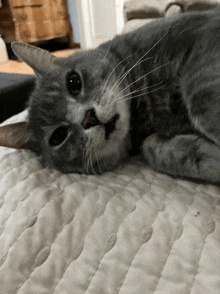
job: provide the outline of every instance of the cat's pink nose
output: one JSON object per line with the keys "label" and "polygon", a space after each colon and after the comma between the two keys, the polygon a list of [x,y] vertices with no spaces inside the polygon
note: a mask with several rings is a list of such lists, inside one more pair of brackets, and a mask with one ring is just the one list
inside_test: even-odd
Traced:
{"label": "cat's pink nose", "polygon": [[81,124],[82,125],[84,129],[88,129],[92,127],[100,124],[100,122],[97,117],[95,113],[95,110],[94,109],[90,109],[86,111],[85,116]]}

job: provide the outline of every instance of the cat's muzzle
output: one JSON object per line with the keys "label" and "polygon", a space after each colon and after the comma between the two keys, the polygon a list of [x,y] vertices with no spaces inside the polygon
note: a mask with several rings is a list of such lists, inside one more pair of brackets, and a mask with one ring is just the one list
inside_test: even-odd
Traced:
{"label": "cat's muzzle", "polygon": [[105,129],[105,139],[108,140],[111,133],[115,130],[115,126],[117,121],[119,118],[119,114],[114,115],[107,123],[101,123],[99,119],[97,118],[94,108],[87,110],[85,116],[81,125],[82,125],[85,130],[98,125],[103,125]]}
{"label": "cat's muzzle", "polygon": [[105,130],[105,136],[106,140],[108,140],[110,135],[111,135],[111,133],[115,130],[115,126],[117,121],[119,118],[119,114],[117,114],[113,116],[108,122],[104,124]]}
{"label": "cat's muzzle", "polygon": [[[114,115],[107,123],[101,123],[97,117],[95,113],[94,109],[91,109],[87,110],[84,118],[81,124],[81,125],[85,130],[89,129],[98,125],[103,125],[105,129],[105,139],[108,140],[110,135],[115,130],[115,126],[117,121],[119,118],[119,114]],[[66,141],[68,136],[69,136],[71,131],[71,127],[68,125],[61,125],[55,129],[49,139],[49,145],[52,147],[56,147],[60,146]]]}
{"label": "cat's muzzle", "polygon": [[[105,132],[105,140],[108,140],[110,136],[116,128],[116,123],[119,118],[119,114],[115,114],[107,123],[102,123],[97,117],[94,110],[91,109],[87,111],[86,110],[84,118],[81,123],[75,123],[71,124],[63,123],[54,129],[50,136],[48,140],[47,148],[49,148],[47,154],[44,158],[48,166],[55,168],[65,173],[74,172],[89,172],[89,166],[86,171],[85,170],[85,163],[86,145],[88,140],[87,131],[88,130],[97,126],[101,127]],[[96,130],[99,132],[99,129]]]}

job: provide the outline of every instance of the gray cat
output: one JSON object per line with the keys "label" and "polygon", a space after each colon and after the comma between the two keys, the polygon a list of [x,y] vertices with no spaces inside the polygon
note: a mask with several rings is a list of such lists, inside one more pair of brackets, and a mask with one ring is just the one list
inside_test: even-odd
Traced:
{"label": "gray cat", "polygon": [[39,145],[39,150],[46,165],[66,173],[74,172],[81,173],[101,173],[114,169],[124,157],[142,152],[148,164],[157,171],[180,177],[188,177],[216,182],[220,182],[220,8],[211,11],[188,13],[173,18],[157,20],[133,32],[118,36],[92,50],[77,52],[66,58],[58,58],[43,50],[24,43],[13,43],[12,48],[16,55],[33,68],[37,77],[36,87],[29,100],[29,114],[27,127],[34,139]]}

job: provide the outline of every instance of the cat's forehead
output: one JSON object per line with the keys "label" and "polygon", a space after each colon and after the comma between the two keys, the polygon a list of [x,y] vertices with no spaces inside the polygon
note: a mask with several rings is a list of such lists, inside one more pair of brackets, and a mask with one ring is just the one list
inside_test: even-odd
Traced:
{"label": "cat's forehead", "polygon": [[88,51],[76,52],[63,60],[62,64],[62,68],[79,71],[83,73],[89,73],[92,75],[96,75],[103,74],[103,71],[107,73],[112,66],[112,63],[110,59],[110,56],[106,56],[106,51],[90,50]]}

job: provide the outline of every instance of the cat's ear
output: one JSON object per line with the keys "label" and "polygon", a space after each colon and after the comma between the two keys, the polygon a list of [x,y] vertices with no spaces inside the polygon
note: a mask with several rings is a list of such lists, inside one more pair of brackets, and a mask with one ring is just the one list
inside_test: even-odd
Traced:
{"label": "cat's ear", "polygon": [[30,133],[27,131],[26,126],[26,122],[18,122],[20,123],[16,123],[0,127],[0,146],[1,146],[18,149],[29,149],[35,151],[37,151],[39,146],[38,145],[33,139]]}
{"label": "cat's ear", "polygon": [[19,58],[31,67],[37,75],[40,75],[46,72],[50,72],[54,70],[56,70],[59,65],[62,58],[60,58],[56,57],[47,51],[37,47],[31,45],[26,43],[16,42],[12,42],[11,46],[13,51],[18,58]]}

